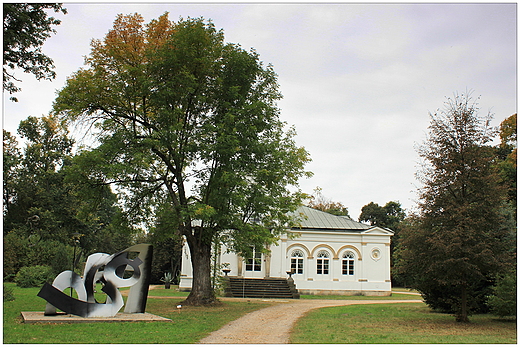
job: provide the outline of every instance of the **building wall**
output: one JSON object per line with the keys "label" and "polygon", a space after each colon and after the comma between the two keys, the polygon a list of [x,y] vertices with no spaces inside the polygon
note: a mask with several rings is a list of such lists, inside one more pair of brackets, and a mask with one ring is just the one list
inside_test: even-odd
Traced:
{"label": "building wall", "polygon": [[[390,269],[390,234],[377,228],[362,232],[347,232],[312,230],[302,230],[297,232],[298,238],[282,237],[277,245],[271,245],[269,255],[262,255],[262,271],[247,271],[243,259],[232,253],[225,253],[225,248],[220,256],[219,264],[228,263],[230,271],[229,276],[258,277],[287,277],[291,267],[291,255],[297,250],[303,253],[303,274],[296,273],[292,275],[297,289],[303,294],[387,295],[391,294]],[[191,287],[191,263],[187,246],[185,245],[180,288],[188,291]],[[347,269],[347,274],[343,274],[343,257],[346,251],[354,254],[353,263],[353,275]],[[319,252],[328,255],[328,273],[317,274]]]}

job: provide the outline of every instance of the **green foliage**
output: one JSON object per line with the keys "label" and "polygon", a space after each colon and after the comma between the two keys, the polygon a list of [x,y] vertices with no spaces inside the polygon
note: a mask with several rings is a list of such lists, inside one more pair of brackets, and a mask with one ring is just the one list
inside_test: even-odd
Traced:
{"label": "green foliage", "polygon": [[[84,256],[93,252],[105,252],[111,254],[130,246],[136,231],[132,228],[117,206],[117,196],[111,191],[109,186],[92,186],[79,179],[82,175],[81,166],[76,164],[80,159],[72,156],[73,140],[69,138],[66,123],[51,115],[38,118],[30,117],[20,122],[18,132],[25,140],[25,148],[21,152],[13,136],[4,131],[4,182],[3,186],[4,204],[4,271],[6,275],[17,273],[22,266],[41,265],[51,265],[56,273],[71,268],[73,252],[72,234],[81,233],[80,241],[76,254]],[[77,264],[81,256],[76,259]]]}
{"label": "green foliage", "polygon": [[497,147],[497,162],[496,164],[499,169],[500,175],[502,182],[506,187],[508,192],[508,198],[514,210],[516,221],[517,197],[517,114],[515,113],[500,123],[500,133],[499,133],[501,142]]}
{"label": "green foliage", "polygon": [[513,270],[499,277],[494,287],[493,285],[493,294],[488,297],[488,304],[490,307],[490,311],[494,314],[501,317],[510,317],[514,316],[516,319],[517,313],[517,281],[516,270]]}
{"label": "green foliage", "polygon": [[162,282],[166,284],[172,284],[174,280],[174,277],[171,272],[166,272],[168,273],[164,273],[164,275],[161,279]]}
{"label": "green foliage", "polygon": [[19,165],[21,160],[21,154],[18,147],[18,143],[13,135],[5,130],[3,130],[3,210],[4,216],[9,210],[12,202],[16,195],[16,193],[13,186],[18,174]]}
{"label": "green foliage", "polygon": [[304,194],[288,188],[298,185],[298,179],[307,174],[303,167],[310,157],[304,149],[296,146],[294,129],[285,130],[285,125],[280,119],[276,103],[281,97],[273,68],[262,64],[256,52],[243,50],[239,45],[225,43],[223,31],[215,29],[213,23],[191,18],[170,22],[167,13],[145,26],[139,14],[117,16],[113,27],[103,40],[93,40],[91,55],[86,59],[87,67],[73,74],[54,102],[54,110],[69,121],[80,121],[97,127],[99,146],[84,152],[78,162],[82,168],[83,180],[94,185],[116,184],[125,203],[124,212],[133,221],[153,226],[156,207],[170,203],[171,220],[175,225],[170,232],[184,235],[192,251],[192,263],[194,267],[194,288],[188,301],[195,303],[212,299],[210,277],[211,248],[214,241],[227,242],[230,249],[240,251],[252,245],[260,249],[277,238],[288,221],[288,212],[296,209]]}
{"label": "green foliage", "polygon": [[157,211],[156,224],[147,235],[147,243],[153,244],[153,257],[151,273],[151,283],[160,283],[161,276],[166,272],[171,272],[175,280],[171,283],[179,284],[177,282],[180,274],[181,264],[182,240],[177,231],[178,227],[173,217],[174,215],[167,206],[163,206],[164,209]]}
{"label": "green foliage", "polygon": [[22,267],[15,277],[15,282],[18,286],[23,288],[38,287],[42,286],[46,282],[52,283],[53,280],[56,274],[50,266],[38,265],[33,266],[26,266]]}
{"label": "green foliage", "polygon": [[15,300],[15,297],[13,293],[13,288],[11,287],[6,287],[5,282],[3,285],[3,302],[6,302]]}
{"label": "green foliage", "polygon": [[380,206],[376,203],[372,202],[362,207],[361,213],[358,220],[361,222],[369,222],[373,226],[378,226],[388,228],[395,231],[399,228],[399,224],[403,221],[406,215],[404,210],[401,208],[401,204],[397,201],[390,201],[384,206]]}
{"label": "green foliage", "polygon": [[43,239],[37,235],[33,234],[28,236],[20,230],[13,230],[4,237],[4,275],[15,274],[24,266],[45,265],[50,265],[56,274],[60,272],[71,268],[73,252],[72,246],[64,244],[58,241],[54,240]]}
{"label": "green foliage", "polygon": [[[3,38],[4,51],[3,58],[3,89],[11,94],[21,90],[14,84],[13,80],[20,82],[12,72],[8,72],[7,68],[12,69],[18,68],[23,70],[24,72],[33,74],[38,80],[43,79],[51,80],[55,78],[54,66],[52,59],[42,53],[41,48],[45,41],[51,34],[57,32],[50,27],[53,25],[59,25],[61,21],[52,17],[48,17],[46,9],[51,9],[55,12],[67,13],[66,9],[62,7],[62,4],[28,3],[3,3],[3,10],[4,15]],[[13,96],[10,100],[17,101]]]}
{"label": "green foliage", "polygon": [[420,215],[411,218],[410,225],[400,232],[399,256],[396,267],[407,283],[420,291],[429,305],[452,312],[458,321],[468,321],[468,315],[485,307],[485,301],[494,277],[505,267],[510,266],[512,260],[508,245],[510,230],[504,227],[503,208],[507,199],[494,164],[494,150],[487,145],[495,133],[488,127],[491,116],[483,117],[478,116],[478,107],[469,95],[456,95],[454,99],[448,98],[444,109],[432,115],[427,139],[419,150],[419,154],[424,160],[423,168],[417,175],[423,185],[420,191]]}

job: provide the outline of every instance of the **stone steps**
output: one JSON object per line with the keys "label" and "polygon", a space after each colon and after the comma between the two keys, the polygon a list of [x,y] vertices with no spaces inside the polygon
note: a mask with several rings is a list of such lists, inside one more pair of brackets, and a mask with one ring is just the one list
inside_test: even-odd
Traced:
{"label": "stone steps", "polygon": [[226,284],[226,296],[231,297],[263,298],[286,298],[288,299],[299,298],[299,294],[292,279],[276,278],[253,279],[249,278],[231,277],[224,277]]}

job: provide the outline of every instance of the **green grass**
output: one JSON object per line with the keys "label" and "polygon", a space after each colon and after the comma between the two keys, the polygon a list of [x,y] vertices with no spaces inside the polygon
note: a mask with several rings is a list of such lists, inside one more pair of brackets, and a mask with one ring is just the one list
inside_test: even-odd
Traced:
{"label": "green grass", "polygon": [[406,294],[398,294],[394,293],[390,296],[365,296],[359,295],[355,296],[335,295],[301,295],[301,299],[309,299],[330,300],[404,300],[408,299],[413,300],[419,300],[422,298],[418,295]]}
{"label": "green grass", "polygon": [[171,297],[178,297],[182,298],[183,297],[187,297],[189,294],[189,292],[184,292],[178,291],[178,290],[177,286],[171,286],[171,288],[169,289],[164,289],[164,287],[149,290],[148,296],[152,296]]}
{"label": "green grass", "polygon": [[490,315],[477,315],[470,317],[471,323],[457,323],[453,316],[447,314],[433,313],[425,304],[412,303],[402,304],[383,304],[357,305],[316,309],[310,312],[296,323],[290,338],[290,343],[321,344],[462,344],[517,343],[516,322],[500,320]]}
{"label": "green grass", "polygon": [[[396,304],[383,304],[386,299],[419,299],[417,295],[395,294],[390,297],[340,296],[304,296],[304,298],[357,300],[380,299],[382,303],[378,304],[324,308],[311,311],[294,326],[291,343],[339,343],[343,344],[366,343],[380,344],[401,343],[429,344],[446,343],[516,343],[516,322],[499,320],[489,315],[476,315],[471,317],[471,323],[467,324],[456,323],[453,317],[446,314],[432,313],[426,305],[414,303]],[[161,288],[150,290],[149,296],[162,296],[162,298],[148,298],[147,312],[172,319],[172,322],[94,323],[53,324],[49,323],[23,324],[20,311],[44,311],[45,301],[36,295],[40,288],[20,288],[9,282],[7,286],[14,289],[15,301],[4,302],[4,343],[41,343],[52,344],[57,343],[96,344],[111,343],[146,344],[152,343],[171,344],[194,344],[211,332],[217,330],[228,322],[236,319],[247,313],[274,304],[269,302],[252,300],[245,302],[226,302],[214,307],[185,307],[179,312],[175,306],[189,294],[172,288],[168,290]]]}
{"label": "green grass", "polygon": [[173,344],[193,344],[230,321],[234,320],[247,313],[271,305],[266,302],[225,302],[218,306],[208,308],[192,307],[183,307],[180,312],[176,309],[176,305],[185,298],[181,297],[170,299],[148,299],[147,312],[172,319],[172,322],[83,323],[56,324],[46,323],[24,324],[20,315],[20,311],[44,311],[46,301],[36,296],[40,288],[20,288],[9,282],[8,286],[14,288],[15,301],[4,302],[3,319],[4,343],[43,343],[47,344],[62,343],[88,344],[119,343],[146,344],[150,343]]}

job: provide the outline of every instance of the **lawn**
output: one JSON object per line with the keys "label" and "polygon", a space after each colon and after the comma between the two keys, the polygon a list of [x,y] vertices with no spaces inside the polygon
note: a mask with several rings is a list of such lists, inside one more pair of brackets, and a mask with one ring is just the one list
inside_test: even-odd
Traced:
{"label": "lawn", "polygon": [[[383,304],[386,299],[419,299],[417,295],[401,294],[394,294],[390,297],[338,296],[303,296],[303,300],[308,299],[343,299],[348,300],[381,299],[382,304],[344,306],[313,310],[297,322],[291,336],[291,343],[339,343],[343,344],[366,343],[380,344],[401,343],[413,344],[462,343],[516,343],[516,322],[499,320],[489,315],[473,315],[469,324],[456,323],[451,315],[433,313],[423,304],[410,303],[400,304]],[[209,308],[193,307],[183,307],[180,312],[176,308],[177,304],[187,296],[187,292],[180,292],[173,287],[167,290],[161,287],[149,291],[147,312],[172,319],[172,322],[99,323],[53,324],[23,324],[20,311],[44,311],[45,301],[36,295],[40,288],[20,288],[9,282],[7,286],[14,289],[15,301],[4,302],[4,343],[40,343],[51,344],[55,343],[100,344],[112,343],[143,344],[155,343],[168,344],[192,344],[231,321],[236,319],[249,312],[269,306],[274,303],[257,300],[251,300],[243,302],[225,301],[221,305]]]}
{"label": "lawn", "polygon": [[366,296],[358,295],[354,296],[336,295],[301,295],[301,299],[308,299],[329,300],[407,300],[405,299],[414,300],[419,300],[422,298],[417,295],[406,294],[394,293],[390,296]]}
{"label": "lawn", "polygon": [[452,315],[447,314],[433,313],[425,304],[411,303],[403,304],[383,304],[357,305],[316,309],[310,312],[298,321],[293,329],[290,340],[291,343],[306,344],[447,344],[493,344],[517,343],[516,321],[510,321],[500,320],[490,315],[475,315],[470,317],[471,323],[457,323]]}
{"label": "lawn", "polygon": [[4,302],[3,321],[3,343],[40,343],[51,344],[55,343],[100,344],[112,343],[143,344],[153,343],[170,344],[193,344],[230,321],[234,320],[247,313],[273,304],[266,302],[225,302],[221,305],[209,308],[185,307],[179,312],[176,307],[187,293],[178,292],[172,289],[168,290],[160,289],[150,291],[151,296],[161,294],[168,296],[181,295],[177,298],[167,299],[148,299],[147,312],[172,319],[172,322],[98,323],[85,323],[53,324],[47,323],[23,324],[20,311],[44,311],[46,301],[36,296],[40,288],[20,288],[9,282],[6,286],[14,288],[15,301]]}

